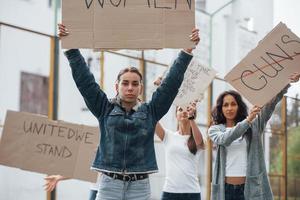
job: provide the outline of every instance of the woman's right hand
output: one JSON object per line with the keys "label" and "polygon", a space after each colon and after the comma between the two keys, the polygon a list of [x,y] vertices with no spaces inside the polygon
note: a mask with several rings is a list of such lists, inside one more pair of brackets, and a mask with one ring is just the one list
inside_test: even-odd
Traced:
{"label": "woman's right hand", "polygon": [[257,114],[261,111],[261,107],[257,106],[253,106],[255,107],[251,108],[250,112],[247,117],[247,121],[250,123],[256,118]]}
{"label": "woman's right hand", "polygon": [[66,179],[66,178],[60,175],[51,175],[49,176],[48,176],[44,178],[46,182],[44,186],[44,188],[47,192],[51,192],[56,186],[59,181]]}
{"label": "woman's right hand", "polygon": [[192,101],[194,102],[191,102],[189,106],[187,107],[188,117],[189,120],[194,120],[196,116],[196,101]]}
{"label": "woman's right hand", "polygon": [[61,38],[65,36],[69,35],[69,33],[66,27],[64,27],[66,26],[62,24],[58,24],[58,28],[59,32],[58,34],[59,38]]}

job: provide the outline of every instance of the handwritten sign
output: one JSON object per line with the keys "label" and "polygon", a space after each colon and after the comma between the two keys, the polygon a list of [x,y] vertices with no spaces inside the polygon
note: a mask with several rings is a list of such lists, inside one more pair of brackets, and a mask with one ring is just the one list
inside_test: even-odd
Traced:
{"label": "handwritten sign", "polygon": [[70,33],[67,37],[62,38],[62,48],[69,48],[118,49],[148,49],[171,48],[175,48],[194,47],[193,43],[189,40],[189,36],[193,27],[195,27],[195,0],[101,0],[64,0],[62,3],[62,22],[68,29]]}
{"label": "handwritten sign", "polygon": [[51,174],[60,174],[67,177],[79,179],[92,182],[96,181],[97,173],[91,171],[90,167],[95,155],[96,150],[99,142],[99,128],[73,124],[61,121],[48,120],[48,118],[44,116],[33,114],[20,112],[8,111],[7,113],[0,145],[0,164],[40,173]]}
{"label": "handwritten sign", "polygon": [[178,106],[186,106],[193,101],[201,101],[203,97],[203,94],[206,89],[214,78],[216,74],[216,71],[212,68],[201,65],[198,59],[194,58],[193,59],[188,67],[187,71],[185,73],[183,82],[175,99],[173,103]]}
{"label": "handwritten sign", "polygon": [[231,84],[236,89],[254,105],[262,106],[272,99],[281,90],[290,82],[288,78],[293,72],[300,71],[300,39],[295,34],[290,31],[285,24],[279,23],[270,33],[266,35],[264,39],[259,43],[257,47],[253,50],[236,66],[225,76],[225,80]]}

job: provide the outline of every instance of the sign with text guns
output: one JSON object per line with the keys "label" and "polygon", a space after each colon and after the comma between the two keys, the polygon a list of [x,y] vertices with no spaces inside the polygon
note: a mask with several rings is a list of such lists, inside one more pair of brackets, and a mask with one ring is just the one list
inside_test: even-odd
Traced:
{"label": "sign with text guns", "polygon": [[21,112],[7,111],[2,137],[0,143],[0,164],[34,172],[49,174],[60,174],[66,177],[68,177],[93,182],[97,179],[97,173],[90,170],[91,164],[95,156],[95,152],[99,142],[99,128],[73,124],[61,121],[56,121],[50,120],[45,116]]}
{"label": "sign with text guns", "polygon": [[245,97],[252,105],[263,106],[279,93],[290,81],[288,77],[294,72],[300,72],[300,40],[284,23],[279,23],[270,33],[266,35],[264,39],[259,42],[256,48],[249,52],[247,56],[225,76],[225,80],[229,83]]}
{"label": "sign with text guns", "polygon": [[192,30],[195,26],[195,0],[104,0],[62,0],[62,22],[69,31],[69,35],[62,38],[62,47],[67,49],[76,48],[105,49],[149,49],[172,48],[183,48],[194,47],[194,44],[189,40],[189,36]]}

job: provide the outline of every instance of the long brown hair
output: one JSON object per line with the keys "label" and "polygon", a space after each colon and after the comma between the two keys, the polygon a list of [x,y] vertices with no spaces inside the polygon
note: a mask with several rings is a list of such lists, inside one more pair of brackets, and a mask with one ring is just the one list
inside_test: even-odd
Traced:
{"label": "long brown hair", "polygon": [[195,155],[197,152],[197,147],[194,137],[193,138],[192,127],[191,129],[191,134],[187,142],[187,146],[188,146],[190,152]]}
{"label": "long brown hair", "polygon": [[[197,153],[197,146],[195,140],[193,136],[193,132],[191,126],[190,129],[191,134],[187,141],[187,145],[190,152],[194,155]],[[176,108],[175,114],[176,112],[176,118],[177,116],[178,105]],[[177,123],[177,131],[179,128],[179,123]],[[194,118],[195,117],[196,119],[196,114],[197,114],[195,110]]]}

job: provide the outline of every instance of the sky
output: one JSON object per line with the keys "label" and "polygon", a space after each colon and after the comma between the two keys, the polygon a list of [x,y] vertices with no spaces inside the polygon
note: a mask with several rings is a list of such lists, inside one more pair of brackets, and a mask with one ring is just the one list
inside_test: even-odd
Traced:
{"label": "sky", "polygon": [[[281,21],[284,22],[300,39],[300,0],[274,0],[274,25],[275,25]],[[298,93],[300,97],[300,81],[297,83],[292,85],[292,86],[289,90],[287,96],[295,97],[296,93]],[[300,62],[299,64],[299,73],[300,71]]]}

